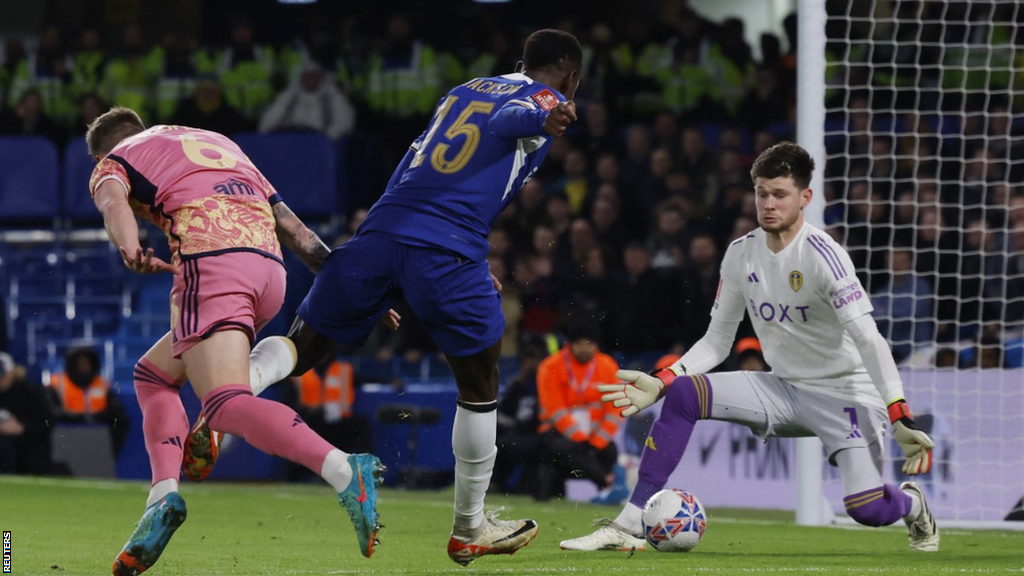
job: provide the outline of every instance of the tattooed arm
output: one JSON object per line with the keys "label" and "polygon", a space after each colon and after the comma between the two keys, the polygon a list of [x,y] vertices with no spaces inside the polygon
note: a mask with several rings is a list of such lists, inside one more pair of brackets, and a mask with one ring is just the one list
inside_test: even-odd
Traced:
{"label": "tattooed arm", "polygon": [[284,202],[278,202],[272,207],[276,221],[276,230],[279,240],[289,249],[293,252],[315,273],[319,272],[325,260],[330,253],[328,246],[289,209]]}

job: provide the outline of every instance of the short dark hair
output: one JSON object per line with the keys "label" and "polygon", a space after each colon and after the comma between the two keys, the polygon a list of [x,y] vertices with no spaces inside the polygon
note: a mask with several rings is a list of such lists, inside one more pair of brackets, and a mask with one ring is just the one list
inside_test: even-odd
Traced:
{"label": "short dark hair", "polygon": [[525,43],[523,58],[523,62],[525,70],[535,70],[550,67],[555,67],[563,70],[568,66],[578,70],[582,64],[582,49],[578,40],[571,34],[560,30],[550,29],[543,29],[530,34]]}
{"label": "short dark hair", "polygon": [[600,335],[600,330],[597,325],[593,320],[580,318],[581,319],[575,319],[570,322],[566,332],[567,340],[570,343],[582,340],[589,340],[596,343]]}
{"label": "short dark hair", "polygon": [[145,130],[145,125],[139,116],[134,110],[124,107],[114,107],[98,117],[89,125],[86,135],[86,140],[90,156],[105,155],[124,139]]}
{"label": "short dark hair", "polygon": [[791,142],[785,141],[771,146],[759,155],[751,169],[751,179],[762,178],[770,179],[787,176],[792,178],[796,186],[801,190],[808,189],[815,164],[813,159],[805,149]]}

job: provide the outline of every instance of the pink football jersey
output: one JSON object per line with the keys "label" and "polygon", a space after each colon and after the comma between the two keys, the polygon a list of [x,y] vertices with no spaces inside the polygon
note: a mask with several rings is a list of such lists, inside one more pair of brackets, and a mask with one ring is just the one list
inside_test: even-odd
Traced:
{"label": "pink football jersey", "polygon": [[167,236],[176,262],[192,257],[232,251],[254,251],[281,261],[282,255],[276,233],[272,205],[280,201],[273,187],[234,142],[219,133],[180,126],[157,125],[122,141],[95,167],[90,180],[90,192],[94,195],[101,184],[112,179],[123,185],[136,214],[160,227]]}

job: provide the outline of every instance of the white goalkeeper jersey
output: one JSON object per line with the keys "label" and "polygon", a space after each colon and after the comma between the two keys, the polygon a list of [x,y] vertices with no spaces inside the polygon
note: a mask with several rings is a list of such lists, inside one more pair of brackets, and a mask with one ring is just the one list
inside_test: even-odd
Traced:
{"label": "white goalkeeper jersey", "polygon": [[822,230],[806,223],[785,249],[776,254],[768,248],[765,232],[759,228],[729,245],[722,264],[719,290],[711,315],[735,326],[741,320],[745,309],[750,316],[766,360],[775,374],[796,386],[812,389],[835,397],[882,405],[882,399],[867,371],[856,346],[844,327],[846,323],[873,310],[869,297],[855,274],[855,269],[847,252]]}

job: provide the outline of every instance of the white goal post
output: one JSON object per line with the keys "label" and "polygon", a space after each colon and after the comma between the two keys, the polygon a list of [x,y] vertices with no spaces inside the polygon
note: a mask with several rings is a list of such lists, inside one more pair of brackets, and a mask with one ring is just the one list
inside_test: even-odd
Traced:
{"label": "white goal post", "polygon": [[[1024,123],[1024,8],[1015,0],[952,2],[941,0],[859,0],[855,2],[798,1],[797,140],[817,161],[812,183],[815,196],[806,218],[829,232],[849,250],[874,304],[876,319],[899,362],[910,407],[937,444],[933,472],[920,481],[941,526],[1024,530],[1024,521],[1006,520],[1024,496],[1024,370],[1018,367],[1024,347]],[[826,462],[818,439],[800,439],[797,444],[796,523],[815,526],[845,521],[838,475]],[[898,448],[887,439],[885,481],[899,483]]]}

